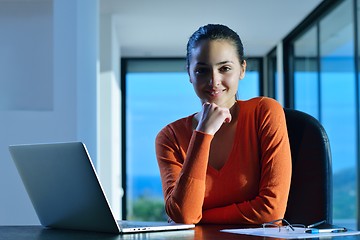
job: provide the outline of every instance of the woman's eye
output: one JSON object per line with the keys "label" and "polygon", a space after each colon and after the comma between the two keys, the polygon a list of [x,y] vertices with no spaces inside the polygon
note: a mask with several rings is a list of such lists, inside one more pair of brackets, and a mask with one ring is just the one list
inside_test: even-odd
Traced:
{"label": "woman's eye", "polygon": [[231,67],[227,66],[224,66],[220,68],[220,72],[227,72],[231,70]]}
{"label": "woman's eye", "polygon": [[202,74],[206,73],[207,70],[204,68],[197,68],[199,69],[195,69],[195,74]]}

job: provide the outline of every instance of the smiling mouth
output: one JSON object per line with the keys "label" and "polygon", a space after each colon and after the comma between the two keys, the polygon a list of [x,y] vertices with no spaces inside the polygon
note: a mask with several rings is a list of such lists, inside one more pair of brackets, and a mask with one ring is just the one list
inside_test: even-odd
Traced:
{"label": "smiling mouth", "polygon": [[225,91],[225,89],[223,90],[210,90],[206,92],[210,95],[210,96],[215,97],[219,95],[223,92]]}

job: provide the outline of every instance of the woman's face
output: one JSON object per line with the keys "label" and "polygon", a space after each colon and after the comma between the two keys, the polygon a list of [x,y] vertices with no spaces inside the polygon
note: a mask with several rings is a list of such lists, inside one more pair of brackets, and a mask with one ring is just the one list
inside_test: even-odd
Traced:
{"label": "woman's face", "polygon": [[197,95],[200,99],[202,103],[207,102],[216,104],[222,107],[230,108],[236,101],[235,96],[238,89],[238,81],[245,76],[246,63],[245,60],[241,66],[235,46],[230,42],[226,40],[203,40],[193,49],[189,63],[189,67],[188,71],[191,82]]}

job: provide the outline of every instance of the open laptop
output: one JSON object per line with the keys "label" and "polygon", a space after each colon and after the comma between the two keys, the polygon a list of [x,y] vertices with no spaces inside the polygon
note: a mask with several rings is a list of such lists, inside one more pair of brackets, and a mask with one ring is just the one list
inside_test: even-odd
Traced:
{"label": "open laptop", "polygon": [[148,222],[116,221],[107,200],[85,145],[80,142],[72,142],[68,143],[56,143],[24,145],[18,145],[8,146],[14,162],[39,219],[41,224],[45,227],[65,229],[82,230],[115,233],[127,233],[157,231],[190,229],[195,226],[191,224],[182,224],[162,222]]}

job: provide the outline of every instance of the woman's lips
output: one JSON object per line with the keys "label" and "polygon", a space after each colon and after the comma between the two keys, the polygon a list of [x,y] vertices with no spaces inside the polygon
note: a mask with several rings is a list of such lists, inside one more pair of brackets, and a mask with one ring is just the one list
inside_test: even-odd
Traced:
{"label": "woman's lips", "polygon": [[221,90],[222,89],[212,89],[207,91],[206,91],[209,95],[213,97],[217,97],[221,95],[225,89]]}

